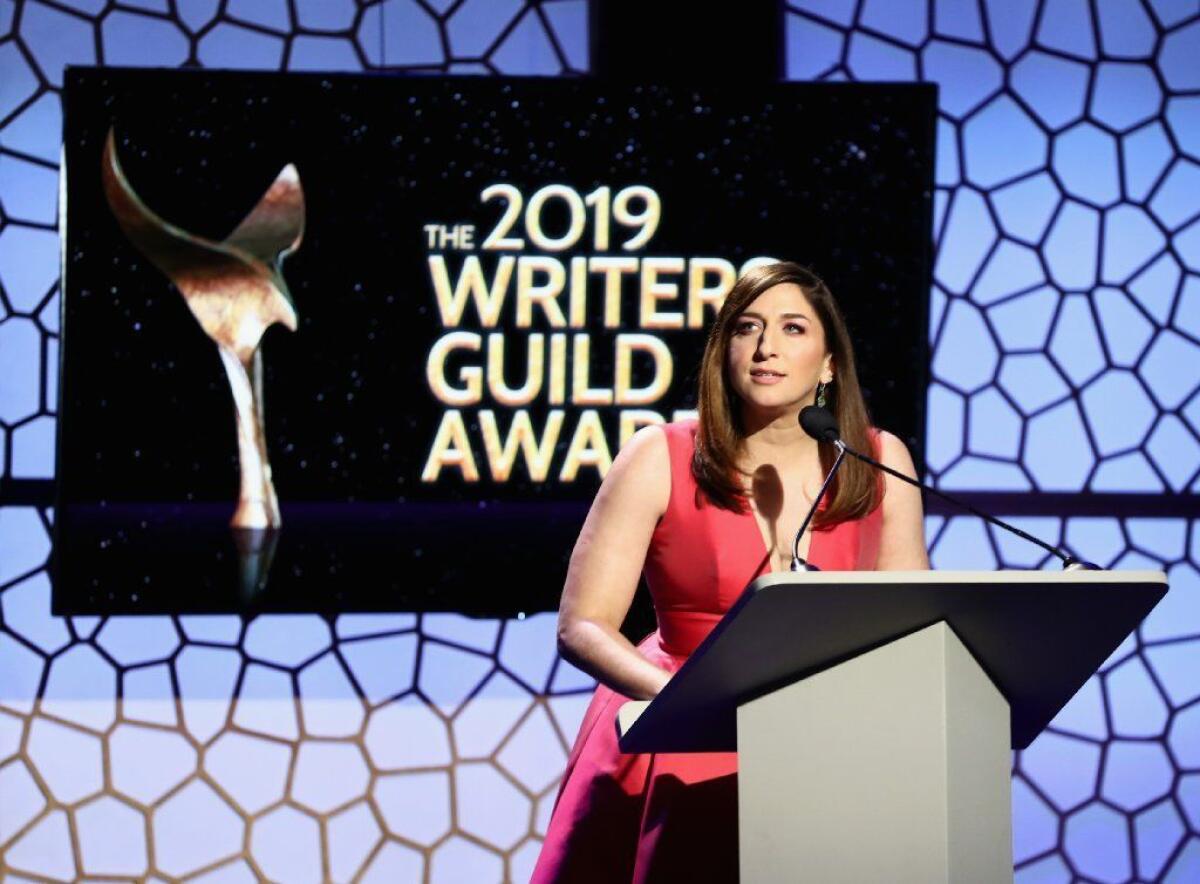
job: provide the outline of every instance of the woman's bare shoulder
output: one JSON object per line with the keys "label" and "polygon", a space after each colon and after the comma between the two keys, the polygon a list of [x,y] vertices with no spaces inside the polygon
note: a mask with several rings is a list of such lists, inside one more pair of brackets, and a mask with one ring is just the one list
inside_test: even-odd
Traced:
{"label": "woman's bare shoulder", "polygon": [[605,480],[605,485],[611,482],[647,482],[653,485],[658,477],[667,480],[667,488],[670,493],[671,461],[671,449],[667,442],[668,428],[657,425],[640,428],[620,449]]}
{"label": "woman's bare shoulder", "polygon": [[[884,474],[885,490],[882,503],[883,515],[883,528],[876,568],[882,570],[924,570],[929,568],[924,538],[922,494],[920,489],[891,475]],[[902,439],[887,431],[878,431],[879,460],[887,466],[912,479],[918,479],[910,450]]]}
{"label": "woman's bare shoulder", "polygon": [[622,446],[593,500],[575,552],[589,548],[595,542],[608,549],[636,547],[648,543],[656,524],[666,511],[671,499],[671,454],[668,450],[666,434],[658,427],[642,427]]}
{"label": "woman's bare shoulder", "polygon": [[886,430],[873,427],[872,432],[874,436],[878,459],[888,466],[901,471],[915,478],[915,466],[909,449],[905,442],[898,436]]}

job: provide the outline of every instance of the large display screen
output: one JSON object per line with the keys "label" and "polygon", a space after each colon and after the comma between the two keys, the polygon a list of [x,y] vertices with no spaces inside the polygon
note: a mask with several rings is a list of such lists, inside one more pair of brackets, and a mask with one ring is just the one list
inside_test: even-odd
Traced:
{"label": "large display screen", "polygon": [[504,615],[555,607],[572,545],[590,501],[621,444],[642,425],[689,416],[707,327],[739,272],[756,261],[789,258],[824,276],[847,313],[875,422],[919,444],[925,376],[934,111],[934,91],[926,86],[776,84],[761,89],[610,85],[591,80],[431,78],[75,69],[67,77],[63,334],[54,605],[61,613],[247,610],[449,610]]}

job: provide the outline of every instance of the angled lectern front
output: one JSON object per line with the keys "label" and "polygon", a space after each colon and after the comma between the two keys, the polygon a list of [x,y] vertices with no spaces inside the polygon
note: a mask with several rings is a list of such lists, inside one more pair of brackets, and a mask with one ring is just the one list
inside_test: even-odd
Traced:
{"label": "angled lectern front", "polygon": [[808,572],[772,574],[756,579],[654,701],[625,703],[619,714],[620,746],[626,752],[738,751],[739,875],[745,884],[788,882],[1012,882],[1010,750],[1025,748],[1159,601],[1168,589],[1164,573],[1147,571],[943,572]]}

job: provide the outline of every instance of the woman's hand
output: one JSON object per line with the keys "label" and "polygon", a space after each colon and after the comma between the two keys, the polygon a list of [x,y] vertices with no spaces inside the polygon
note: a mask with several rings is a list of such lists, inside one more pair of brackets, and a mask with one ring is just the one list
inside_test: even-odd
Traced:
{"label": "woman's hand", "polygon": [[594,500],[572,554],[558,615],[558,647],[563,658],[619,693],[635,699],[653,699],[671,675],[643,657],[619,631],[632,602],[653,532],[669,501],[671,487],[669,454],[665,434],[659,427],[644,427],[620,450]]}

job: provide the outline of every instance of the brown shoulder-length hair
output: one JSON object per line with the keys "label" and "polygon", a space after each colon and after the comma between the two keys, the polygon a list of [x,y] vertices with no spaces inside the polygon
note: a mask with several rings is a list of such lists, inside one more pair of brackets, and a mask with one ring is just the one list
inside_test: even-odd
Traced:
{"label": "brown shoulder-length hair", "polygon": [[[709,333],[700,369],[698,402],[699,426],[691,471],[703,495],[717,507],[745,513],[747,503],[738,460],[746,434],[742,424],[740,402],[729,381],[727,367],[730,342],[738,317],[765,291],[779,284],[792,283],[800,287],[824,330],[827,349],[832,355],[834,379],[825,391],[827,406],[835,417],[843,439],[851,448],[870,453],[874,448],[870,436],[870,421],[858,379],[849,332],[829,289],[818,276],[796,263],[779,262],[750,269],[736,281],[724,302]],[[830,487],[826,507],[814,517],[813,529],[827,529],[840,522],[863,517],[877,506],[882,496],[878,478],[868,465],[848,456]],[[817,443],[823,473],[831,469],[837,453],[832,443]]]}

